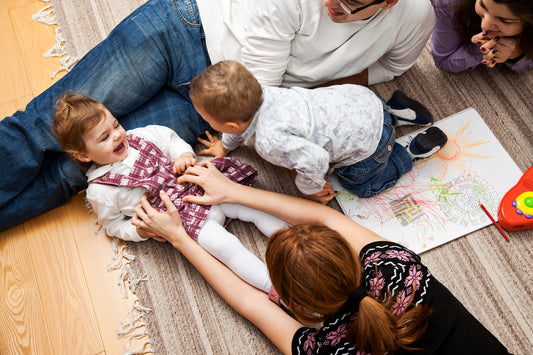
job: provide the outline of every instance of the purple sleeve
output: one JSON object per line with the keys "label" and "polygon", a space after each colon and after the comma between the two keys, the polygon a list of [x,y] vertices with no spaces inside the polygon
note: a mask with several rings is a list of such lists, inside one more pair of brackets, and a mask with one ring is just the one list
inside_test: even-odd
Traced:
{"label": "purple sleeve", "polygon": [[[442,70],[455,73],[461,72],[473,68],[481,63],[483,56],[478,47],[474,44],[465,45],[461,43],[459,35],[454,29],[453,18],[454,14],[453,7],[454,0],[434,0],[433,4],[436,20],[431,39],[431,48],[436,67]],[[524,72],[533,68],[533,61],[524,57],[515,63],[509,62],[505,63],[510,69],[518,73]]]}
{"label": "purple sleeve", "polygon": [[533,69],[533,61],[524,57],[514,63],[510,62],[505,62],[505,63],[509,68],[518,73],[521,73],[531,69]]}
{"label": "purple sleeve", "polygon": [[465,45],[461,43],[460,38],[454,28],[453,21],[454,12],[450,0],[434,0],[433,4],[436,18],[436,23],[432,34],[431,43],[432,54],[437,68],[446,71],[456,73],[470,69],[480,64],[483,56],[475,44]]}

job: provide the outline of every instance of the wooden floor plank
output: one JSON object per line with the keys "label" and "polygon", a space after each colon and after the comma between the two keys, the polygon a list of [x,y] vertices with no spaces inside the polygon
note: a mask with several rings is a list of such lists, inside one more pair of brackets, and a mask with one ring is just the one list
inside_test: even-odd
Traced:
{"label": "wooden floor plank", "polygon": [[[10,15],[13,22],[13,26],[22,57],[23,64],[28,77],[33,96],[36,96],[49,87],[52,83],[50,76],[60,67],[57,58],[47,58],[41,55],[51,48],[55,42],[55,28],[52,26],[48,26],[32,19],[32,15],[36,13],[47,4],[39,1],[26,6],[14,9],[10,11]],[[61,77],[65,73],[61,73],[57,78]]]}
{"label": "wooden floor plank", "polygon": [[119,270],[107,272],[107,266],[112,263],[112,239],[106,236],[103,230],[96,234],[95,214],[89,214],[89,210],[85,207],[84,192],[75,196],[66,206],[67,213],[72,227],[74,237],[94,308],[104,347],[108,354],[120,354],[125,350],[126,339],[117,339],[117,332],[133,304],[133,297],[130,293],[127,299],[122,299],[117,280],[120,274]]}
{"label": "wooden floor plank", "polygon": [[52,352],[46,325],[44,319],[37,286],[33,274],[32,262],[29,254],[23,226],[18,226],[0,233],[0,277],[1,281],[0,294],[0,354],[51,354]]}
{"label": "wooden floor plank", "polygon": [[6,117],[12,115],[15,111],[19,110],[23,110],[27,104],[33,98],[32,95],[28,95],[11,101],[3,102],[0,103],[0,121],[4,119]]}
{"label": "wooden floor plank", "polygon": [[5,9],[0,8],[0,38],[0,48],[2,48],[2,55],[0,55],[0,96],[4,102],[14,100],[24,96],[32,94],[30,85],[28,81],[24,65],[21,59],[21,52],[15,34],[11,25],[11,20],[9,12]]}
{"label": "wooden floor plank", "polygon": [[40,0],[0,0],[0,7],[3,3],[4,4],[8,10],[16,9],[17,8],[22,7],[36,3],[40,3],[43,7],[47,5],[47,3]]}
{"label": "wooden floor plank", "polygon": [[73,236],[73,231],[66,222],[68,220],[64,205],[29,221],[24,224],[30,253],[34,267],[34,271],[44,312],[54,354],[94,354],[104,350],[88,289],[75,242]]}

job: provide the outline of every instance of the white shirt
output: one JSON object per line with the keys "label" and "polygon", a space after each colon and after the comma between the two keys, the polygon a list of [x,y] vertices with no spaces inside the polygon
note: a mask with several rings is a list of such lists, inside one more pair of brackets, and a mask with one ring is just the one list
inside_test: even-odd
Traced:
{"label": "white shirt", "polygon": [[263,87],[264,101],[249,127],[242,134],[223,134],[222,143],[226,149],[233,150],[242,143],[253,145],[260,156],[275,165],[296,170],[295,184],[301,192],[308,195],[321,191],[325,183],[325,176],[331,169],[351,165],[368,157],[375,152],[382,134],[384,117],[382,100],[366,87],[357,85],[340,85],[311,90],[297,87],[288,89],[284,88]]}
{"label": "white shirt", "polygon": [[[136,227],[131,224],[131,218],[135,213],[134,209],[147,189],[143,187],[130,188],[93,183],[89,185],[86,191],[86,196],[98,218],[98,223],[104,227],[108,235],[135,242],[146,240],[138,235]],[[150,125],[145,127],[133,129],[128,131],[155,144],[162,152],[175,160],[181,155],[187,152],[194,153],[192,147],[178,136],[172,129],[162,126]],[[124,160],[102,166],[92,165],[86,174],[89,182],[102,176],[109,172],[125,175],[129,174],[139,154],[137,150],[128,145],[128,155]]]}
{"label": "white shirt", "polygon": [[329,17],[322,0],[197,0],[206,37],[208,50],[212,63],[228,59],[236,60],[244,64],[263,85],[288,87],[295,86],[308,87],[359,73],[368,68],[368,85],[390,80],[406,71],[415,63],[428,39],[435,23],[435,16],[429,0],[400,0],[391,8],[379,11],[369,19],[344,23],[334,23]]}

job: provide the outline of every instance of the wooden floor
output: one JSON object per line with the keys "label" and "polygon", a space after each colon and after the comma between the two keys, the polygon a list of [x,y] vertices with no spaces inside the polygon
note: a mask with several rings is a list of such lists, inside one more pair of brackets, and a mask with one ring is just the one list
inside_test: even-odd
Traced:
{"label": "wooden floor", "polygon": [[[0,355],[27,354],[122,354],[125,349],[125,339],[118,339],[116,333],[130,308],[133,297],[123,300],[116,282],[117,272],[108,273],[106,268],[111,262],[111,240],[102,234],[95,235],[94,215],[89,215],[84,205],[83,196],[78,194],[66,205],[0,233]],[[36,0],[0,0],[0,47],[3,53],[0,57],[0,119],[24,107],[30,100],[48,87],[63,74],[51,81],[50,76],[60,66],[58,58],[46,58],[41,55],[54,45],[54,27],[31,20],[32,16],[49,3]]]}

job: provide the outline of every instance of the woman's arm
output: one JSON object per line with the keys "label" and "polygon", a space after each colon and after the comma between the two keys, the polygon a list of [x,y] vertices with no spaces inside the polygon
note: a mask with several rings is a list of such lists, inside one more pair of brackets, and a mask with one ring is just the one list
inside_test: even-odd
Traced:
{"label": "woman's arm", "polygon": [[434,1],[434,9],[436,17],[436,21],[431,38],[431,52],[435,62],[436,67],[445,71],[457,73],[470,69],[481,64],[483,55],[479,50],[479,46],[472,43],[462,44],[459,34],[455,31],[453,21],[454,12],[453,8],[448,1]]}
{"label": "woman's arm", "polygon": [[349,241],[357,254],[366,245],[371,242],[385,240],[373,232],[355,222],[343,214],[331,208],[312,201],[296,197],[257,189],[239,184],[233,183],[208,162],[203,162],[202,164],[188,169],[185,174],[178,178],[178,183],[186,181],[200,185],[205,191],[204,196],[186,196],[183,200],[189,202],[203,204],[217,204],[225,202],[237,203],[261,210],[278,217],[292,224],[310,223],[325,225],[336,230]]}
{"label": "woman's arm", "polygon": [[167,208],[167,212],[158,212],[152,208],[145,197],[141,198],[141,202],[136,209],[136,215],[133,219],[133,223],[141,229],[153,232],[167,240],[184,255],[223,299],[235,310],[254,324],[281,350],[286,354],[290,354],[293,335],[302,325],[269,300],[265,293],[251,286],[238,277],[229,269],[208,253],[188,236],[182,225],[182,221],[176,208],[166,193],[161,191],[160,195]]}

